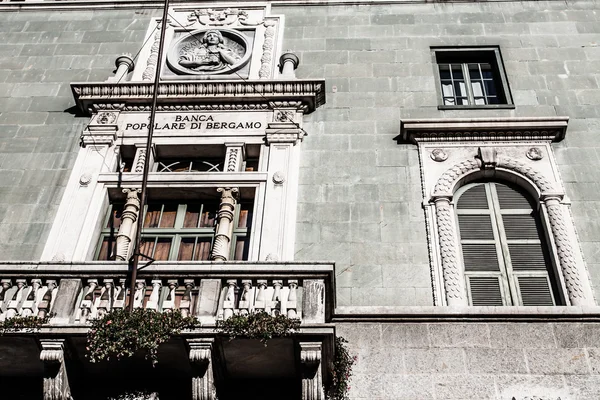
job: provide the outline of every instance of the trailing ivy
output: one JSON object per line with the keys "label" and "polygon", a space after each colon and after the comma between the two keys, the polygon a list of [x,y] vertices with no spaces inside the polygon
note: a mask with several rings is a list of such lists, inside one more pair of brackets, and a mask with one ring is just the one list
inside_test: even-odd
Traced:
{"label": "trailing ivy", "polygon": [[50,317],[48,316],[41,318],[37,316],[29,316],[25,317],[21,316],[15,316],[0,322],[0,336],[10,332],[16,332],[21,330],[25,330],[27,332],[32,332],[37,331],[45,324],[49,322]]}
{"label": "trailing ivy", "polygon": [[159,345],[166,342],[173,336],[178,334],[184,329],[192,329],[200,326],[199,321],[194,317],[184,317],[180,311],[165,312],[143,309],[136,309],[130,313],[123,309],[116,309],[109,312],[100,318],[92,320],[91,326],[87,336],[87,357],[92,362],[107,361],[113,357],[118,360],[132,356],[139,351],[145,352],[145,358],[150,360],[154,366],[158,361],[157,354]]}
{"label": "trailing ivy", "polygon": [[352,374],[352,368],[356,360],[356,356],[351,356],[345,343],[348,343],[345,338],[336,336],[335,341],[335,356],[331,370],[331,374],[332,378],[330,386],[327,392],[327,400],[349,400],[348,393],[350,388],[349,381]]}
{"label": "trailing ivy", "polygon": [[217,321],[217,331],[233,339],[240,337],[254,339],[258,339],[266,345],[267,341],[275,337],[286,337],[298,331],[301,323],[300,319],[290,318],[281,314],[273,316],[263,311],[259,311],[245,315],[236,315],[224,320]]}

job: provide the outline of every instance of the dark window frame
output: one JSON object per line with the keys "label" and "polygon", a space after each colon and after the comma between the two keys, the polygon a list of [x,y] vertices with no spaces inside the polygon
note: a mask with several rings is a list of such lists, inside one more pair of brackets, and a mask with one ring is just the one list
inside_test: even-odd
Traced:
{"label": "dark window frame", "polygon": [[[434,73],[438,95],[438,109],[442,110],[463,109],[511,109],[515,108],[499,47],[493,46],[487,46],[483,47],[431,47],[434,69]],[[469,104],[451,105],[444,104],[444,97],[440,72],[440,64],[458,64],[462,66]],[[489,64],[490,66],[498,97],[499,104],[484,104],[482,105],[474,104],[474,97],[472,86],[472,82],[469,78],[469,71],[468,64]]]}

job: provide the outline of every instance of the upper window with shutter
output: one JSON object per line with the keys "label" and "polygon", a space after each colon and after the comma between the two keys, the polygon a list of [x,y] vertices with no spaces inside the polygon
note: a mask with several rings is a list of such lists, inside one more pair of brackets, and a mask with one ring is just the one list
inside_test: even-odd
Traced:
{"label": "upper window with shutter", "polygon": [[551,264],[547,246],[536,205],[519,188],[496,182],[486,182],[467,185],[459,190],[456,197],[456,214],[467,287],[470,304],[476,306],[522,305],[529,306],[555,305],[560,304],[554,270]]}

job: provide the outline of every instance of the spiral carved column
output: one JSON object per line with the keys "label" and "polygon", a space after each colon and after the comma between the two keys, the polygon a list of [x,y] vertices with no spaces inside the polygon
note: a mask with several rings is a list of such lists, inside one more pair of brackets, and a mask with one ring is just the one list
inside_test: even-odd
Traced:
{"label": "spiral carved column", "polygon": [[548,212],[548,216],[557,251],[557,253],[562,271],[571,305],[587,305],[586,297],[574,252],[568,232],[561,204],[560,205],[561,198],[558,196],[548,196],[543,199]]}
{"label": "spiral carved column", "polygon": [[130,254],[130,245],[136,233],[136,221],[139,216],[140,204],[140,200],[138,196],[140,189],[123,189],[123,193],[127,194],[127,199],[122,213],[121,222],[117,236],[116,243],[116,260],[124,261],[128,259]]}
{"label": "spiral carved column", "polygon": [[467,305],[465,290],[464,279],[461,265],[458,261],[456,246],[454,219],[450,203],[450,197],[437,197],[435,200],[435,205],[437,220],[437,225],[442,265],[447,304],[450,306],[461,305]]}
{"label": "spiral carved column", "polygon": [[211,260],[227,261],[229,258],[233,227],[233,222],[237,195],[239,191],[237,188],[217,188],[218,192],[222,193],[221,197],[221,201],[217,217],[217,226],[215,238],[211,255]]}

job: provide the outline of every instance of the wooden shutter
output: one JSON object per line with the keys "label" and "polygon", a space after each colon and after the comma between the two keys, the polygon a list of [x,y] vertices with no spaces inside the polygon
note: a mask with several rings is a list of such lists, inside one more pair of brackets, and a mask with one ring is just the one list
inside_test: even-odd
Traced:
{"label": "wooden shutter", "polygon": [[523,193],[507,185],[495,183],[494,187],[498,202],[497,201],[498,210],[501,216],[499,223],[505,256],[507,272],[511,285],[516,292],[517,304],[534,306],[541,305],[554,305],[554,298],[552,294],[549,269],[549,258],[547,252],[547,247],[543,239],[542,230],[538,214],[534,206]]}
{"label": "wooden shutter", "polygon": [[471,305],[476,306],[500,306],[504,305],[502,290],[499,276],[494,277],[492,276],[487,277],[483,276],[471,276],[467,278],[468,280],[468,288],[470,293]]}
{"label": "wooden shutter", "polygon": [[489,203],[489,195],[485,184],[475,184],[462,194],[457,200],[457,216],[463,260],[468,291],[471,305],[478,306],[504,305],[502,286],[503,282],[499,250],[494,226],[492,210]]}
{"label": "wooden shutter", "polygon": [[470,301],[471,305],[554,305],[555,301],[552,289],[553,276],[543,236],[538,214],[533,203],[522,192],[511,186],[499,183],[488,182],[472,184],[461,194],[457,196],[456,211],[464,269]]}

